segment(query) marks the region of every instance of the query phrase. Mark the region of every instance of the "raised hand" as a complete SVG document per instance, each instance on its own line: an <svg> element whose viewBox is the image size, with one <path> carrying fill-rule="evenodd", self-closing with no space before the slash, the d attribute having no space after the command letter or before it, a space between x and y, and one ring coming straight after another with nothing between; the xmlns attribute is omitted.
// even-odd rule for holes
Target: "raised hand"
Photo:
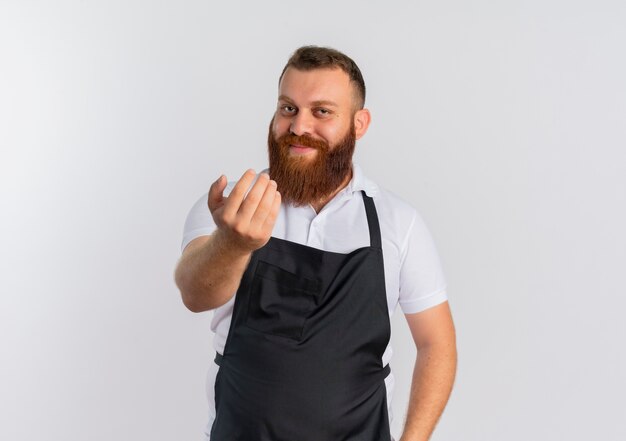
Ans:
<svg viewBox="0 0 626 441"><path fill-rule="evenodd" d="M248 189L256 176L254 170L249 169L242 176L233 188L228 197L222 196L228 180L223 175L211 185L208 197L208 207L218 228L218 233L232 246L243 252L251 252L265 245L269 240L279 211L281 199L280 194L276 189L276 183L265 173L259 174L257 180L246 195Z"/></svg>

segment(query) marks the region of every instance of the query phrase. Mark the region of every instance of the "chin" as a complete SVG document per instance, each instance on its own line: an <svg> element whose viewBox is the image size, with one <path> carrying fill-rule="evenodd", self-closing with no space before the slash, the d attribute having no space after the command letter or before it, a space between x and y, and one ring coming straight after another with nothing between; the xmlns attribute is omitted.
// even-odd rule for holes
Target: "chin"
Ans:
<svg viewBox="0 0 626 441"><path fill-rule="evenodd" d="M295 160L303 161L307 161L312 160L317 157L317 150L312 151L304 153L292 152L290 148L289 153L289 157L290 157Z"/></svg>

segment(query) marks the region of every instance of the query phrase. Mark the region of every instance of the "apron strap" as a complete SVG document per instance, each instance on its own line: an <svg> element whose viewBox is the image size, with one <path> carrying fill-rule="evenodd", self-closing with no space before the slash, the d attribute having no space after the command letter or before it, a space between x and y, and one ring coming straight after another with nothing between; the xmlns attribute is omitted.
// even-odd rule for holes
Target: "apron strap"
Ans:
<svg viewBox="0 0 626 441"><path fill-rule="evenodd" d="M381 236L379 222L373 198L365 194L364 190L361 190L365 207L369 230L370 238L370 247L380 249L382 244L381 240Z"/></svg>
<svg viewBox="0 0 626 441"><path fill-rule="evenodd" d="M214 362L219 366L221 366L222 362L223 355L221 355L217 351L214 360ZM390 366L388 363L383 369L383 378L385 378L389 375L391 371Z"/></svg>
<svg viewBox="0 0 626 441"><path fill-rule="evenodd" d="M383 369L383 378L385 378L391 373L391 369L389 364L387 364Z"/></svg>

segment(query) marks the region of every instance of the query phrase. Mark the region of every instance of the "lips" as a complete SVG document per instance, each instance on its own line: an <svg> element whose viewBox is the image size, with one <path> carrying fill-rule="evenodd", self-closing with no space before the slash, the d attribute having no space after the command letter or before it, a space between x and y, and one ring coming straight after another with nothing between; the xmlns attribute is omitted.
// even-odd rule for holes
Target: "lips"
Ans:
<svg viewBox="0 0 626 441"><path fill-rule="evenodd" d="M289 145L291 151L297 153L305 153L316 150L315 149L315 148L303 145L297 144L290 144L290 147Z"/></svg>

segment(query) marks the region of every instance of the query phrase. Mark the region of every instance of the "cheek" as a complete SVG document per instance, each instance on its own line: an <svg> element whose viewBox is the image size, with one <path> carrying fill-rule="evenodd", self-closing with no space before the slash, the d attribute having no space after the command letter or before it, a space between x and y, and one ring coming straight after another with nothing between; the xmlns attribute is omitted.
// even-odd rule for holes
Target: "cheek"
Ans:
<svg viewBox="0 0 626 441"><path fill-rule="evenodd" d="M273 122L272 125L272 132L275 138L279 137L287 133L287 132L289 128L289 122L279 117L275 117Z"/></svg>
<svg viewBox="0 0 626 441"><path fill-rule="evenodd" d="M335 145L344 138L350 126L345 126L341 124L329 124L320 128L318 133L330 143L330 145Z"/></svg>

